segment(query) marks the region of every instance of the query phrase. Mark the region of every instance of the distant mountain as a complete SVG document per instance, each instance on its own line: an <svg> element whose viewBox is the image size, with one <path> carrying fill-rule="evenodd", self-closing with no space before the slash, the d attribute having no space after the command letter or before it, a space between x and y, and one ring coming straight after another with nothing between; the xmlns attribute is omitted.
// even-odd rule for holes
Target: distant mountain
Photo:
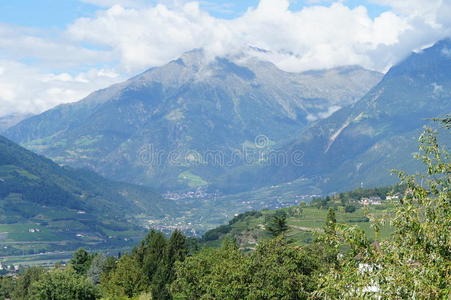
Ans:
<svg viewBox="0 0 451 300"><path fill-rule="evenodd" d="M6 241L10 244L19 241L64 241L68 243L87 244L105 243L109 240L118 236L132 237L134 232L138 232L143 229L135 223L133 217L138 214L145 214L156 217L160 217L173 212L174 208L170 201L164 200L156 193L148 188L110 181L90 171L65 168L59 166L50 160L35 154L0 136L0 233L0 244ZM39 231L28 232L36 227Z"/></svg>
<svg viewBox="0 0 451 300"><path fill-rule="evenodd" d="M32 116L32 114L26 114L17 113L13 114L10 114L2 116L0 116L0 132L4 131L4 130L15 125L21 121Z"/></svg>
<svg viewBox="0 0 451 300"><path fill-rule="evenodd" d="M288 73L280 70L270 63L251 58L231 60L224 58L217 58L207 61L202 50L195 50L161 67L153 68L127 81L96 92L79 102L59 106L46 112L23 121L5 132L6 136L28 148L45 155L62 164L79 167L87 167L107 177L123 181L167 188L190 188L211 184L228 169L248 163L243 150L259 148L261 144L274 144L289 138L313 121L324 118L340 108L355 102L380 80L382 75L356 66L300 73Z"/></svg>
<svg viewBox="0 0 451 300"><path fill-rule="evenodd" d="M251 178L248 183L257 182L262 185L286 182L303 178L312 186L320 187L323 193L355 188L361 186L367 187L393 183L397 179L390 175L390 170L395 168L413 171L419 167L411 155L418 150L418 138L423 126L432 123L429 119L451 113L451 40L444 40L421 52L411 54L408 58L391 68L378 85L359 101L336 112L328 118L320 120L300 133L291 141L279 148L286 152L288 157L292 157L294 153L302 153L302 163L256 170L252 171L260 175L260 179ZM442 136L444 144L449 146L451 141L447 133ZM242 182L241 176L235 181ZM301 184L299 190L304 189Z"/></svg>

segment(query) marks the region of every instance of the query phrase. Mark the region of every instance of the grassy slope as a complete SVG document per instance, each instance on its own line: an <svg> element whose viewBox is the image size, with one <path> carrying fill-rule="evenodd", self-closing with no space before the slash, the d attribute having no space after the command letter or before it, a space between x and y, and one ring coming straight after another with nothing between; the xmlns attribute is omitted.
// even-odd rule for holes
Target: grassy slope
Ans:
<svg viewBox="0 0 451 300"><path fill-rule="evenodd" d="M219 246L222 240L227 237L232 237L236 239L241 248L253 249L260 239L264 239L272 237L265 227L269 218L276 213L284 211L287 215L287 223L289 227L288 231L285 233L286 237L296 244L301 245L308 243L314 238L314 233L321 231L324 226L328 210L327 208L318 208L316 204L304 204L301 206L295 206L274 210L265 210L259 211L257 215L252 215L241 218L238 222L230 221L228 225L223 226L223 231L217 228L212 231L220 231L217 238L206 238L208 231L204 237L206 246ZM378 219L384 218L390 220L391 204L387 201L380 205L361 206L354 203L357 207L356 211L349 213L345 212L345 207L336 200L332 205L335 209L337 222L340 223L357 226L366 232L370 238L376 238L374 230L372 229L368 220L373 218ZM381 240L387 237L391 234L391 229L388 223L381 227L380 236Z"/></svg>

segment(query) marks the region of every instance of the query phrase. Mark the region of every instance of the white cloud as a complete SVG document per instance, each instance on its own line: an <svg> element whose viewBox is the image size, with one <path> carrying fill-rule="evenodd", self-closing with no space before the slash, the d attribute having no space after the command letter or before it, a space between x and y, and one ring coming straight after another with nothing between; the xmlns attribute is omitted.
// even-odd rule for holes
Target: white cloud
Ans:
<svg viewBox="0 0 451 300"><path fill-rule="evenodd" d="M102 50L95 50L89 49L80 45L63 37L49 38L45 32L28 28L23 28L15 26L9 26L4 24L0 24L0 52L2 56L12 60L32 59L43 66L47 68L59 67L60 68L64 67L68 68L82 65L96 64L109 61L114 58L110 51Z"/></svg>
<svg viewBox="0 0 451 300"><path fill-rule="evenodd" d="M73 39L111 47L120 60L122 66L130 71L142 70L147 67L160 65L179 56L184 52L196 48L204 48L212 55L232 55L251 46L269 50L266 54L258 54L263 58L270 60L283 69L291 71L326 68L350 64L359 64L365 67L382 71L398 61L411 51L446 35L448 29L439 25L441 8L447 6L438 0L429 7L426 1L413 0L419 4L413 8L404 4L405 0L393 1L394 11L385 12L373 19L369 17L365 7L361 6L351 9L339 1L326 6L311 6L295 12L289 10L289 0L261 0L258 7L249 9L243 16L230 20L214 18L200 8L200 3L190 2L177 6L160 4L138 9L117 5L98 13L96 17L79 19L69 27L68 32ZM387 6L391 0L374 0Z"/></svg>
<svg viewBox="0 0 451 300"><path fill-rule="evenodd" d="M109 70L100 70L94 69L72 75L68 73L53 74L49 73L42 73L37 69L18 62L12 61L0 60L0 116L12 113L38 113L50 108L58 104L72 102L80 99L86 96L92 91L114 83L121 79L119 75Z"/></svg>
<svg viewBox="0 0 451 300"><path fill-rule="evenodd" d="M294 12L289 10L290 0L260 0L257 7L250 8L239 17L227 20L213 17L205 10L209 1L191 2L184 0L79 0L99 6L99 10L95 16L76 20L62 32L43 32L35 29L11 27L0 25L0 52L4 60L0 65L0 115L16 110L37 112L60 103L77 100L89 92L150 67L161 65L194 48L204 48L210 57L246 53L271 61L284 70L293 71L328 68L343 65L359 64L367 68L383 71L407 55L414 49L418 49L451 34L451 2L443 0L368 0L375 3L393 8L372 19L363 5L350 9L342 0L309 0L311 4L319 3ZM269 50L265 52L253 51L250 46ZM32 64L18 63L32 59Z"/></svg>

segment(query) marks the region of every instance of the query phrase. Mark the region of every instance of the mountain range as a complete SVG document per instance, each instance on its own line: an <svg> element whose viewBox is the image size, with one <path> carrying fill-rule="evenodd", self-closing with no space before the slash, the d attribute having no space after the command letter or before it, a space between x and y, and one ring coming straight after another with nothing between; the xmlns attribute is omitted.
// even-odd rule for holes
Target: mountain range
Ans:
<svg viewBox="0 0 451 300"><path fill-rule="evenodd" d="M399 169L413 172L419 168L412 156L418 149L418 138L425 124L431 126L431 118L442 117L451 112L451 40L443 40L428 48L411 55L390 69L381 81L360 100L338 111L326 119L318 121L285 146L286 151L303 151L303 167L292 166L276 172L270 170L274 177L281 176L288 180L306 176L316 176L321 178L319 184L325 192L350 189L363 185L371 187L393 183L396 178L389 176L391 169ZM448 134L442 136L445 146L450 142Z"/></svg>
<svg viewBox="0 0 451 300"><path fill-rule="evenodd" d="M258 148L260 143L275 144L288 139L315 120L325 118L335 111L356 101L381 79L382 74L354 66L300 73L290 73L282 71L272 64L252 58L217 58L208 60L202 50L194 50L161 67L152 68L124 82L96 92L76 103L62 105L41 114L32 117L7 130L4 134L27 148L49 157L58 163L75 167L86 167L112 179L166 189L187 189L211 185L233 167L244 167L249 164L242 153Z"/></svg>
<svg viewBox="0 0 451 300"><path fill-rule="evenodd" d="M194 50L164 66L150 69L127 81L96 92L76 103L62 105L23 121L3 132L8 138L63 165L88 168L111 179L142 185L138 188L155 187L161 190L182 191L202 187L210 191L201 197L177 200L177 208L182 215L183 222L220 223L234 214L249 209L274 208L306 200L314 196L357 188L387 185L397 181L390 173L390 169L417 170L418 165L411 155L417 152L418 139L423 126L431 123L430 119L451 113L451 40L442 40L430 47L412 54L394 66L384 75L353 66L299 73L288 73L280 70L270 63L251 58L218 58L207 60L201 50ZM172 202L160 202L157 197L154 202L136 200L141 211L149 215L171 215ZM161 209L147 213L143 203L162 203ZM449 136L444 136L444 145L450 144ZM66 168L71 174L82 172ZM127 198L118 202L129 205Z"/></svg>

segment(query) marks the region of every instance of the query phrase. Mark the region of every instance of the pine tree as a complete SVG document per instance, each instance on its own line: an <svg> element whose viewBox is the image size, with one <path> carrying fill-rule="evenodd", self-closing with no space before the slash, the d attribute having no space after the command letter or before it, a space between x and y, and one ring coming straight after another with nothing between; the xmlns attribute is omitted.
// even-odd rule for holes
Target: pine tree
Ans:
<svg viewBox="0 0 451 300"><path fill-rule="evenodd" d="M283 233L288 230L288 226L286 222L287 217L285 213L280 213L276 214L271 218L269 223L266 227L269 232L274 236L277 236Z"/></svg>
<svg viewBox="0 0 451 300"><path fill-rule="evenodd" d="M70 261L70 263L73 268L77 274L81 275L85 275L90 266L91 262L93 258L93 255L89 254L85 249L81 248L74 252L74 253Z"/></svg>

